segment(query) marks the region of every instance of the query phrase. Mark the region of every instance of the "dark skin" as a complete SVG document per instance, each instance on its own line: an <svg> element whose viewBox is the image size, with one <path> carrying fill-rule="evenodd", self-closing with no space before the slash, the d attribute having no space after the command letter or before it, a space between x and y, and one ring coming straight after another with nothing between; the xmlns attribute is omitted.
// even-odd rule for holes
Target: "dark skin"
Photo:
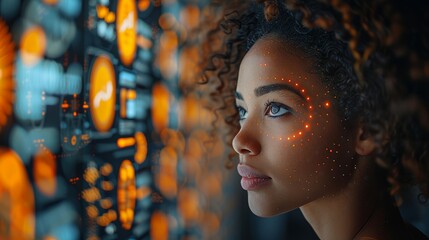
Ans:
<svg viewBox="0 0 429 240"><path fill-rule="evenodd" d="M268 35L258 40L245 56L241 64L237 86L237 104L239 109L241 128L233 140L233 147L240 157L239 169L242 166L258 176L247 176L241 172L243 188L248 188L249 183L262 182L264 184L250 184L248 191L249 208L258 216L268 217L300 208L307 220L321 239L410 239L411 232L402 219L397 208L393 205L385 187L383 178L378 171L378 167L370 157L378 145L370 138L364 138L362 129L358 123L346 126L335 104L335 97L323 83L313 69L312 61L300 51L291 46L283 39L276 35Z"/></svg>

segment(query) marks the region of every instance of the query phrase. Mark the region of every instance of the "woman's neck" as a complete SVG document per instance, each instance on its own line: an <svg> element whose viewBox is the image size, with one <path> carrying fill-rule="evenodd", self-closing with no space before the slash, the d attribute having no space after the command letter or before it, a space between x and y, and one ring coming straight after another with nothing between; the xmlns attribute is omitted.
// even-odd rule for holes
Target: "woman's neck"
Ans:
<svg viewBox="0 0 429 240"><path fill-rule="evenodd" d="M300 208L307 220L313 228L321 240L327 239L331 240L340 239L370 239L404 239L402 236L405 228L398 210L392 203L389 196L383 192L385 192L384 188L376 173L371 171L372 168L362 167L358 170L348 185L338 193L329 195L305 205Z"/></svg>

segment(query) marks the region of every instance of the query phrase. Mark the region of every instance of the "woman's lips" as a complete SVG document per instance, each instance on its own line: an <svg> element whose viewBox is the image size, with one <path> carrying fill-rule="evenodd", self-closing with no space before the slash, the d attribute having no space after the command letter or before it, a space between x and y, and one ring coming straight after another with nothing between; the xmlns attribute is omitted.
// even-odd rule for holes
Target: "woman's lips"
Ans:
<svg viewBox="0 0 429 240"><path fill-rule="evenodd" d="M242 175L241 184L242 188L247 191L251 190L255 190L264 186L270 182L271 178L258 172L250 166L242 164L238 164L237 169L238 172L241 177Z"/></svg>

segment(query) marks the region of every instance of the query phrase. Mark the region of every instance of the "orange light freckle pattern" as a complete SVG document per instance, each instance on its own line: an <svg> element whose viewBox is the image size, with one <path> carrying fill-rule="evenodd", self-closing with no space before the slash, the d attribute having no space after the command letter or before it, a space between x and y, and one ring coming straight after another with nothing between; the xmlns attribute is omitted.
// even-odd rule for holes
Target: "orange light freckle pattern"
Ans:
<svg viewBox="0 0 429 240"><path fill-rule="evenodd" d="M286 80L290 83L292 83L290 85L302 94L307 103L302 103L302 107L308 106L308 110L310 113L308 116L308 120L311 121L313 117L311 113L313 109L313 106L310 101L310 97L306 95L307 92L304 87L303 89L302 87L298 88L300 84L296 82L292 82L291 78ZM286 137L287 140L294 139L295 139L298 137L303 135L303 132L298 129L299 130L295 132L290 134L290 136ZM303 123L303 129L305 129L309 130L310 126L310 124L309 123L305 123L304 125ZM282 137L278 137L279 141L280 140L284 139ZM284 80L284 78L281 78L281 80ZM277 79L277 77L273 77L276 79Z"/></svg>

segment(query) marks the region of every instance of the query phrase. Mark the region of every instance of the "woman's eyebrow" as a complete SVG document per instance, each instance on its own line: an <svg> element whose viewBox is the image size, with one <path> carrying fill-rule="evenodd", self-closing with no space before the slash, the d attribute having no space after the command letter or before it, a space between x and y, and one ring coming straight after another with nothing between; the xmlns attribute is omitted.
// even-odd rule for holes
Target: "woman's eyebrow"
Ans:
<svg viewBox="0 0 429 240"><path fill-rule="evenodd" d="M258 97L266 94L271 92L285 90L292 92L304 99L306 98L298 91L298 90L287 84L271 84L269 85L260 86L254 90L254 94Z"/></svg>

